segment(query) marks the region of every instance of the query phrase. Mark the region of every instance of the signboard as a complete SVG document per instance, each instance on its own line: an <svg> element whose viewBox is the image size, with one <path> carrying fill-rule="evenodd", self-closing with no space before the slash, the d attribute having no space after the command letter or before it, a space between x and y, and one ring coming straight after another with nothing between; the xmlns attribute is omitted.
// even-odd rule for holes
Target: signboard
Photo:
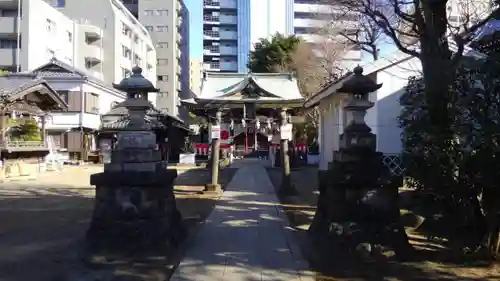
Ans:
<svg viewBox="0 0 500 281"><path fill-rule="evenodd" d="M282 125L280 128L280 134L281 140L292 140L292 124L285 124L287 125Z"/></svg>
<svg viewBox="0 0 500 281"><path fill-rule="evenodd" d="M220 125L212 125L211 128L211 139L220 139L221 133L221 129Z"/></svg>
<svg viewBox="0 0 500 281"><path fill-rule="evenodd" d="M121 132L118 136L118 145L121 149L132 148L156 148L156 135L151 132Z"/></svg>

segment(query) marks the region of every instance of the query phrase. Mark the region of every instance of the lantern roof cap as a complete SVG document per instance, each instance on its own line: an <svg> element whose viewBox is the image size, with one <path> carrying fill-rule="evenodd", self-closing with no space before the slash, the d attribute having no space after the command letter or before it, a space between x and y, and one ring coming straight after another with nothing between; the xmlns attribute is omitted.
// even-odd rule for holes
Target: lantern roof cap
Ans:
<svg viewBox="0 0 500 281"><path fill-rule="evenodd" d="M153 84L147 79L142 75L142 70L139 66L135 66L132 70L132 74L128 77L124 78L121 82L117 84L113 83L113 87L119 90L123 91L127 93L142 92L148 93L149 92L159 92L159 89L155 88Z"/></svg>
<svg viewBox="0 0 500 281"><path fill-rule="evenodd" d="M342 87L337 92L349 93L347 94L368 93L373 92L381 88L383 84L378 84L369 77L363 74L363 68L358 65L353 70L354 75L349 79L343 83Z"/></svg>

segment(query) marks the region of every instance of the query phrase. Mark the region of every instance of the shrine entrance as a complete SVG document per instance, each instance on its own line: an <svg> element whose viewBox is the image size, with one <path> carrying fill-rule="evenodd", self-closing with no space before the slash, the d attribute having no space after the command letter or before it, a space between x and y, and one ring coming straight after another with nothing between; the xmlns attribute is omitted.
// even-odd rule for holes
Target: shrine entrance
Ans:
<svg viewBox="0 0 500 281"><path fill-rule="evenodd" d="M235 156L252 157L267 157L269 149L271 142L266 134L258 132L256 135L253 130L249 130L248 134L243 132L237 135L233 136L233 141Z"/></svg>
<svg viewBox="0 0 500 281"><path fill-rule="evenodd" d="M296 79L293 74L285 73L217 73L205 72L203 79L203 84L200 95L180 102L198 117L203 117L208 121L207 138L199 138L206 140L207 145L211 143L212 137L211 131L215 125L220 132L221 150L231 149L235 156L245 156L249 157L258 155L265 156L268 152L273 136L279 133L281 111L285 112L287 120L296 113L296 109L302 107L303 99L299 91ZM214 124L216 112L221 112L221 120L219 124ZM200 152L208 153L207 149ZM278 142L274 144L279 146L279 137Z"/></svg>

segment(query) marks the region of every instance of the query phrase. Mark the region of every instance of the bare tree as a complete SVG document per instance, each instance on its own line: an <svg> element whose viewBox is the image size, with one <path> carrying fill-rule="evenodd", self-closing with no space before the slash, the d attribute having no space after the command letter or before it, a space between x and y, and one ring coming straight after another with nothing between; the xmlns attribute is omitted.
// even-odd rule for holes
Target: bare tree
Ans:
<svg viewBox="0 0 500 281"><path fill-rule="evenodd" d="M463 53L465 41L463 35L473 33L491 19L495 13L490 13L487 7L478 7L479 0L452 1L448 0L323 0L322 3L331 5L335 7L344 7L355 13L359 13L361 17L375 27L379 28L388 39L402 52L420 59L425 87L426 102L429 108L429 118L434 126L432 130L435 141L444 147L452 135L449 129L450 119L448 112L448 105L451 99L450 86L453 81L454 70ZM449 17L454 11L449 8L460 7L459 13L455 13L458 18L455 25L449 25ZM448 38L452 38L457 47L455 52L450 51L450 43ZM354 38L359 44L364 43ZM488 16L479 17L487 13ZM417 44L408 44L413 41Z"/></svg>
<svg viewBox="0 0 500 281"><path fill-rule="evenodd" d="M372 56L373 60L378 60L380 50L379 45L383 39L383 30L375 23L365 17L358 11L351 9L350 5L344 5L340 1L338 5L332 5L328 6L323 9L316 9L317 18L322 19L325 23L319 31L319 35L338 41L344 41L356 48L358 48ZM318 0L317 4L324 4L324 1Z"/></svg>
<svg viewBox="0 0 500 281"><path fill-rule="evenodd" d="M298 79L298 85L304 97L309 98L316 93L323 87L331 82L336 80L347 71L342 66L342 60L346 53L350 49L350 44L334 41L329 38L321 37L314 42L308 42L302 41L298 46L295 53L292 56L292 67L296 74ZM316 129L319 123L319 109L315 108L307 111L306 113L312 122L313 127Z"/></svg>

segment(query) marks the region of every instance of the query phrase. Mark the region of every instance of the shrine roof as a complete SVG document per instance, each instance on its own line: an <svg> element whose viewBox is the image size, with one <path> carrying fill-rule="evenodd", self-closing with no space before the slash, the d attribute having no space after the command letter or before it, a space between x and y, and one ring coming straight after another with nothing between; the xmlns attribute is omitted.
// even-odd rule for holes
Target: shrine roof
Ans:
<svg viewBox="0 0 500 281"><path fill-rule="evenodd" d="M248 101L257 100L262 102L271 101L269 102L284 101L282 102L304 100L299 89L296 77L291 73L222 73L206 72L205 71L200 94L192 99L198 102L203 101L217 100L224 101ZM250 96L243 93L250 85L257 94Z"/></svg>
<svg viewBox="0 0 500 281"><path fill-rule="evenodd" d="M15 103L20 100L27 99L33 104L44 105L38 110L66 110L68 106L67 104L53 88L44 79L29 77L12 77L7 75L0 77L0 94L5 98L7 102ZM27 98L30 94L34 94L36 97ZM36 113L43 113L41 112L33 112ZM20 108L17 110L24 110ZM18 107L21 104L17 104Z"/></svg>

